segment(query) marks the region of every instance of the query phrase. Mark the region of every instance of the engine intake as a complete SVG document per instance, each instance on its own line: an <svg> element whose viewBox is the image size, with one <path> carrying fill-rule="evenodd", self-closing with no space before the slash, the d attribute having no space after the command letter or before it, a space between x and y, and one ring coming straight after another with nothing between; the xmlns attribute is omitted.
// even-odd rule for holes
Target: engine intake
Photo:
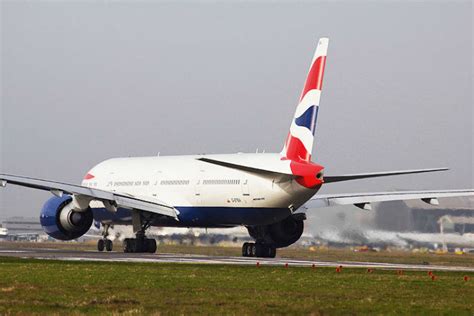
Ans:
<svg viewBox="0 0 474 316"><path fill-rule="evenodd" d="M40 222L45 232L50 236L56 239L63 240L70 240L78 238L85 234L89 230L92 225L93 219L92 211L89 207L85 210L81 211L76 211L72 205L72 197L69 195L65 195L61 197L51 197L44 205L40 214Z"/></svg>

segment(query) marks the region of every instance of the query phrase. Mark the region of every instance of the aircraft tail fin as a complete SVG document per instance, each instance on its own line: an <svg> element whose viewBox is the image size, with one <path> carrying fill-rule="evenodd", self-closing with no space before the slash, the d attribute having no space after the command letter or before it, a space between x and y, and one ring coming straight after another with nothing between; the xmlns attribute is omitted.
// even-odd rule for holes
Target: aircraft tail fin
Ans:
<svg viewBox="0 0 474 316"><path fill-rule="evenodd" d="M329 39L327 38L320 38L316 49L298 105L290 128L290 132L282 152L282 156L288 159L298 161L310 161L311 157L315 131L320 99L326 59Z"/></svg>

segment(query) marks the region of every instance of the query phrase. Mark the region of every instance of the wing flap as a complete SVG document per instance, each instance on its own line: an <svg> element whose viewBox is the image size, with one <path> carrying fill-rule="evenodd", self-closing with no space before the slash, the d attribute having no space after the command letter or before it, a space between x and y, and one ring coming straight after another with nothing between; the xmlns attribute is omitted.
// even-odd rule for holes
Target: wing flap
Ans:
<svg viewBox="0 0 474 316"><path fill-rule="evenodd" d="M56 195L62 192L68 194L80 196L104 202L105 201L111 202L120 207L139 210L146 211L171 217L177 219L178 212L174 207L156 199L141 198L119 193L97 189L60 182L20 176L0 174L0 181L4 184L10 184L42 190L49 191Z"/></svg>

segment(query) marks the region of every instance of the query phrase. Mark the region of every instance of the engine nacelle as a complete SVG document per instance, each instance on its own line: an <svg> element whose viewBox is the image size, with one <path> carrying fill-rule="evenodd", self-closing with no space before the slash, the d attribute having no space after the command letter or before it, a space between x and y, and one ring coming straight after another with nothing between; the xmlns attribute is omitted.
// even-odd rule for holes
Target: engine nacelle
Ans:
<svg viewBox="0 0 474 316"><path fill-rule="evenodd" d="M41 211L40 218L41 225L46 233L53 238L61 240L70 240L78 238L85 234L90 228L93 222L93 216L92 211L89 207L85 210L79 212L75 210L72 204L72 196L68 195L65 195L61 197L52 197L45 203Z"/></svg>
<svg viewBox="0 0 474 316"><path fill-rule="evenodd" d="M281 248L286 247L296 242L301 236L304 230L304 226L303 219L296 218L291 215L284 220L274 224L265 226L261 226L247 227L250 235L253 238L258 242L262 242L274 245L277 248Z"/></svg>
<svg viewBox="0 0 474 316"><path fill-rule="evenodd" d="M275 224L270 225L268 230L272 240L274 241L276 247L279 248L286 247L296 242L300 238L302 234L304 229L304 225L303 220L298 220L291 216L284 220Z"/></svg>

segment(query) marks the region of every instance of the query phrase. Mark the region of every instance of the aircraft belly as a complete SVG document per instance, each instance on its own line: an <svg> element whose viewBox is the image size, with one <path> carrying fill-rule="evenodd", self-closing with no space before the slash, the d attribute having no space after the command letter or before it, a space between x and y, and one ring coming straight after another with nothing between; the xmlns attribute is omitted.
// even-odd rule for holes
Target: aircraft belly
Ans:
<svg viewBox="0 0 474 316"><path fill-rule="evenodd" d="M247 226L272 224L283 220L291 214L288 208L262 208L240 207L233 207L186 206L182 207L176 207L180 213L178 216L179 222L171 218L163 217L158 218L153 222L153 226L195 227L229 227L243 225ZM103 208L93 208L94 219L97 221L123 225L131 223L131 211L119 208L116 213L112 213Z"/></svg>
<svg viewBox="0 0 474 316"><path fill-rule="evenodd" d="M222 225L226 226L245 225L266 225L278 222L288 217L291 214L288 208L261 208L239 207L212 207L205 206L201 207L177 207L180 213L178 217L180 221L185 225L198 226L206 227L210 225Z"/></svg>

